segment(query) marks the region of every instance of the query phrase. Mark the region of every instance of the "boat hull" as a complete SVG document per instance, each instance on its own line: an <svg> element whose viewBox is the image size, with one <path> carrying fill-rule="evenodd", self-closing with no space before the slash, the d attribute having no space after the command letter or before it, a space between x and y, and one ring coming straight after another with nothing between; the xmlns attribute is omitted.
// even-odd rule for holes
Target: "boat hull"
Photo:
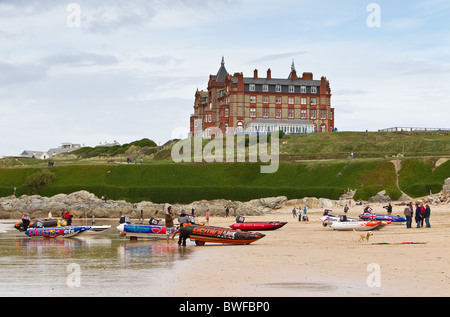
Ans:
<svg viewBox="0 0 450 317"><path fill-rule="evenodd" d="M51 238L62 237L67 238L72 237L81 233L87 230L88 227L82 226L77 226L75 227L66 227L44 228L31 228L26 231L25 232L26 235L30 237L36 237Z"/></svg>
<svg viewBox="0 0 450 317"><path fill-rule="evenodd" d="M269 221L265 222L252 222L234 223L229 227L236 230L248 231L252 231L259 230L257 231L271 230L275 230L280 228L284 226L287 222L273 221Z"/></svg>
<svg viewBox="0 0 450 317"><path fill-rule="evenodd" d="M360 219L368 221L390 221L394 223L401 223L406 222L406 218L405 218L398 216L394 216L378 214L362 214L358 217L360 217Z"/></svg>
<svg viewBox="0 0 450 317"><path fill-rule="evenodd" d="M116 229L124 236L135 237L158 238L166 238L166 227L164 226L149 225L135 224L120 224Z"/></svg>
<svg viewBox="0 0 450 317"><path fill-rule="evenodd" d="M249 244L258 240L264 237L265 235L261 233L255 232L245 232L226 228L209 226L197 225L189 225L180 229L180 234L188 237L192 240L196 241L196 244L203 244L206 242L242 245Z"/></svg>
<svg viewBox="0 0 450 317"><path fill-rule="evenodd" d="M382 221L359 221L357 222L335 222L331 224L331 228L335 230L342 231L349 231L353 230L358 231L368 231L380 229L383 226Z"/></svg>

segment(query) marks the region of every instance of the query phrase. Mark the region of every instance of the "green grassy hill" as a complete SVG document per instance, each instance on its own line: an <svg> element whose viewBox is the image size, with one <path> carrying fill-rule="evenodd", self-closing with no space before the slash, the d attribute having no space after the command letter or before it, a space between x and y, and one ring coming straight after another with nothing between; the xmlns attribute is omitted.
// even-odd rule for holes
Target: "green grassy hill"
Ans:
<svg viewBox="0 0 450 317"><path fill-rule="evenodd" d="M47 161L7 158L0 160L0 196L10 196L16 190L16 196L36 193L46 197L61 193L69 193L79 190L87 190L99 196L106 195L111 199L124 199L131 202L146 200L157 202L186 203L204 199L208 200L220 198L243 201L257 198L284 195L289 198L316 197L336 199L349 188L357 190L356 199L365 200L384 189L394 199L401 197L402 191L414 198L440 191L445 179L450 176L450 157L450 137L448 133L369 133L350 132L346 133L324 133L284 136L280 141L281 162L278 171L272 174L260 174L260 163L174 163L170 158L171 143L159 147L147 141L115 149L103 150L101 155L93 155L98 149L85 149L79 153L54 157L55 166L48 167ZM397 177L392 156L400 153L404 155L401 159L402 167ZM126 157L143 158L143 164L126 164ZM356 159L346 159L352 151Z"/></svg>

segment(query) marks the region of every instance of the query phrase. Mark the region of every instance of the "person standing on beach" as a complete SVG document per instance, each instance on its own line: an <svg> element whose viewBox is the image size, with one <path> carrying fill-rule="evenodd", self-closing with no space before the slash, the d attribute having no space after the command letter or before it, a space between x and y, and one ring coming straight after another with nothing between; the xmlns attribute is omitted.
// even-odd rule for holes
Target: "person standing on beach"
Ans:
<svg viewBox="0 0 450 317"><path fill-rule="evenodd" d="M209 226L209 220L210 214L209 209L207 209L206 214L206 221Z"/></svg>
<svg viewBox="0 0 450 317"><path fill-rule="evenodd" d="M300 208L298 208L298 221L301 221L302 217L302 209Z"/></svg>
<svg viewBox="0 0 450 317"><path fill-rule="evenodd" d="M410 203L409 205L407 204L404 210L404 214L406 219L406 228L411 228L412 216L412 211L411 206L412 204Z"/></svg>
<svg viewBox="0 0 450 317"><path fill-rule="evenodd" d="M171 233L173 234L172 238L173 240L177 232L173 222L174 217L171 206L169 206L166 213L165 214L165 220L166 232L167 242L169 242L169 237Z"/></svg>
<svg viewBox="0 0 450 317"><path fill-rule="evenodd" d="M417 224L417 228L420 228L421 218L421 209L418 203L416 204L415 215L415 220Z"/></svg>
<svg viewBox="0 0 450 317"><path fill-rule="evenodd" d="M293 217L294 218L296 218L297 212L296 211L296 207L294 207L292 211Z"/></svg>
<svg viewBox="0 0 450 317"><path fill-rule="evenodd" d="M387 210L387 214L390 215L391 215L392 211L392 207L391 203L388 203L388 205L383 207L384 208Z"/></svg>
<svg viewBox="0 0 450 317"><path fill-rule="evenodd" d="M425 214L424 214L426 226L428 228L430 228L430 224L429 220L431 212L431 210L428 204L425 207Z"/></svg>
<svg viewBox="0 0 450 317"><path fill-rule="evenodd" d="M182 211L179 217L178 216L178 221L180 225L180 229L189 223L189 218L187 214L186 214L184 210L182 210ZM186 246L186 240L187 236L182 234L181 235L181 230L180 230L180 234L178 242L178 245Z"/></svg>

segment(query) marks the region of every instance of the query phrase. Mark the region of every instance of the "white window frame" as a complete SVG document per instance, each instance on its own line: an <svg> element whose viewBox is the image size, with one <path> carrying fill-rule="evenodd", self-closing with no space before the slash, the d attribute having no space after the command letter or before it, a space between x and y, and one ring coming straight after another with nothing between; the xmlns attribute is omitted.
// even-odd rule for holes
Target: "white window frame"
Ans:
<svg viewBox="0 0 450 317"><path fill-rule="evenodd" d="M291 85L289 87L289 93L294 93L295 91L295 86Z"/></svg>
<svg viewBox="0 0 450 317"><path fill-rule="evenodd" d="M268 92L269 88L268 90L268 84L263 84L262 87L262 91L264 92Z"/></svg>
<svg viewBox="0 0 450 317"><path fill-rule="evenodd" d="M311 93L317 93L317 87L316 86L312 86L311 89Z"/></svg>
<svg viewBox="0 0 450 317"><path fill-rule="evenodd" d="M306 93L306 86L301 86L300 89L300 93Z"/></svg>
<svg viewBox="0 0 450 317"><path fill-rule="evenodd" d="M295 114L294 109L288 109L288 118L290 119L294 119Z"/></svg>
<svg viewBox="0 0 450 317"><path fill-rule="evenodd" d="M256 117L256 108L250 108L250 117Z"/></svg>
<svg viewBox="0 0 450 317"><path fill-rule="evenodd" d="M255 91L255 84L249 84L249 91Z"/></svg>
<svg viewBox="0 0 450 317"><path fill-rule="evenodd" d="M275 109L276 117L277 118L281 118L282 114L282 109Z"/></svg>
<svg viewBox="0 0 450 317"><path fill-rule="evenodd" d="M281 104L282 103L282 99L281 96L277 96L276 99L276 104Z"/></svg>
<svg viewBox="0 0 450 317"><path fill-rule="evenodd" d="M275 91L277 92L281 92L282 88L281 89L281 85L277 84L275 87Z"/></svg>

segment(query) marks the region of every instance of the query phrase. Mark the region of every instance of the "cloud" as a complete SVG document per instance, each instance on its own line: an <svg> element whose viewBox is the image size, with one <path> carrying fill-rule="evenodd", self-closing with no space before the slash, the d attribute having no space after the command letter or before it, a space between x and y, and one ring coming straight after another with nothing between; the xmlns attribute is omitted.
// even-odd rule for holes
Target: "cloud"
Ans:
<svg viewBox="0 0 450 317"><path fill-rule="evenodd" d="M53 66L60 65L66 65L74 67L84 67L98 65L113 65L118 63L118 58L112 55L108 54L100 54L84 52L63 52L61 53L53 54L47 57L42 60L45 64Z"/></svg>
<svg viewBox="0 0 450 317"><path fill-rule="evenodd" d="M293 51L291 52L279 53L262 56L248 62L250 63L269 62L279 60L291 59L297 56L307 54L307 52L305 51Z"/></svg>

